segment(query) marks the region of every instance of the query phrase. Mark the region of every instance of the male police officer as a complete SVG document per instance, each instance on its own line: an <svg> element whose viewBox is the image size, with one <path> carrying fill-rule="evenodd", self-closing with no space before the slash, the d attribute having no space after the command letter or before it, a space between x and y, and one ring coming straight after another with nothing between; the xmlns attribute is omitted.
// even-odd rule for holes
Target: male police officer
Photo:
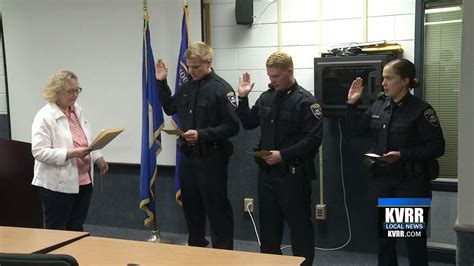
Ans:
<svg viewBox="0 0 474 266"><path fill-rule="evenodd" d="M207 247L208 242L205 238L206 213L210 222L212 244L214 248L233 249L233 218L231 205L227 197L227 171L229 158L232 153L232 144L228 139L238 133L239 129L238 117L235 112L236 100L235 94L230 85L211 69L213 54L212 48L203 42L192 43L185 53L190 74L192 79L181 86L178 92L172 96L166 80L168 70L163 61L159 59L156 65L156 77L158 81L159 94L165 113L169 115L177 113L179 121L179 127L185 133L179 138L178 147L182 152L180 175L183 208L189 232L188 245L193 246Z"/></svg>
<svg viewBox="0 0 474 266"><path fill-rule="evenodd" d="M307 91L297 84L293 75L293 64L291 56L282 52L275 52L266 61L267 73L270 79L269 90L261 94L255 105L250 110L248 102L248 96L253 87L248 73L243 74L239 87L239 105L237 111L244 128L248 130L260 126L261 136L256 150L269 150L272 154L256 159L259 165L258 182L258 192L260 208L261 246L261 252L266 253L281 254L280 246L282 239L284 219L290 227L292 250L294 255L306 257L304 265L312 265L314 254L314 231L311 219L311 179L315 179L314 158L322 141L322 115L320 106L315 98Z"/></svg>

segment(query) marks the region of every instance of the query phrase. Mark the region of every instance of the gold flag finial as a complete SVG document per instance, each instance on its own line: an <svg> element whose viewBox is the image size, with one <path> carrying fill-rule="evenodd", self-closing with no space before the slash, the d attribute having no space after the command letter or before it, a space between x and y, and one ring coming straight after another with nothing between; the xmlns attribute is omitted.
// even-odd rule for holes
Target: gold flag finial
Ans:
<svg viewBox="0 0 474 266"><path fill-rule="evenodd" d="M148 8L147 5L147 0L143 0L144 17L144 20L148 21L149 19L148 9L146 8Z"/></svg>

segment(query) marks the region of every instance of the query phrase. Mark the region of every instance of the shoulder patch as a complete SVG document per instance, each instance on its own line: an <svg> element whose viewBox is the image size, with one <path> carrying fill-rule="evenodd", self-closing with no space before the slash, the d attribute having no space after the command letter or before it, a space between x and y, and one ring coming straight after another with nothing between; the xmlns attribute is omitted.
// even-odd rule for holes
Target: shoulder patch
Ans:
<svg viewBox="0 0 474 266"><path fill-rule="evenodd" d="M320 104L316 103L314 103L310 105L310 109L314 116L319 120L320 120L322 116L322 112Z"/></svg>
<svg viewBox="0 0 474 266"><path fill-rule="evenodd" d="M237 99L234 91L232 90L227 93L227 97L230 103L235 107L237 107Z"/></svg>
<svg viewBox="0 0 474 266"><path fill-rule="evenodd" d="M432 126L437 127L439 126L439 121L435 111L431 108L429 108L423 112L425 118Z"/></svg>

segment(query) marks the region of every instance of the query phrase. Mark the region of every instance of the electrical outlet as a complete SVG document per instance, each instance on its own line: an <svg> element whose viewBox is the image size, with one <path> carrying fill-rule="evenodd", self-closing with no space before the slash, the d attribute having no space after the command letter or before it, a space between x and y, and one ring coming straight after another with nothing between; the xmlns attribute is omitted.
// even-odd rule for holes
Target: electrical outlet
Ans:
<svg viewBox="0 0 474 266"><path fill-rule="evenodd" d="M326 220L327 216L327 212L326 214L327 209L325 204L317 204L316 207L316 219L319 220Z"/></svg>
<svg viewBox="0 0 474 266"><path fill-rule="evenodd" d="M254 209L254 203L253 198L244 198L244 212L249 212L253 213Z"/></svg>

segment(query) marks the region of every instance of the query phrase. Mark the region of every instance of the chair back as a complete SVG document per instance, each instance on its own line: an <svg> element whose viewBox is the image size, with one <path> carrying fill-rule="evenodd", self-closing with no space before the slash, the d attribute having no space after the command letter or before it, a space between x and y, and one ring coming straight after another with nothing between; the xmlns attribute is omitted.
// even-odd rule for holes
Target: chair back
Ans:
<svg viewBox="0 0 474 266"><path fill-rule="evenodd" d="M33 254L11 253L0 253L0 266L20 266L18 265L26 266L77 266L79 265L76 259L70 255L62 254Z"/></svg>

